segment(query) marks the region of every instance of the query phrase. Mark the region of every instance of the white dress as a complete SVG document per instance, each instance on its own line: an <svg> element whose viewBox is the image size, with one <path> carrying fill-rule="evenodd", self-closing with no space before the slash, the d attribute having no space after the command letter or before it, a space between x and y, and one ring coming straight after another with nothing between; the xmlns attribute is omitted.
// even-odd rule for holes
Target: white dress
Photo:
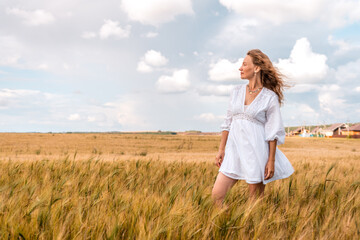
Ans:
<svg viewBox="0 0 360 240"><path fill-rule="evenodd" d="M283 144L285 139L285 131L282 120L277 94L268 88L263 87L251 104L244 106L245 98L246 84L242 84L234 87L231 92L226 116L221 126L221 131L229 131L227 142L225 148L225 153L223 161L219 169L224 175L234 179L241 179L251 184L256 183L261 183L266 184L272 181L289 177L294 171L293 167L285 155L276 147L274 176L268 180L264 180L265 176L265 167L268 160L269 152L269 146L268 141L277 139L277 145Z"/></svg>

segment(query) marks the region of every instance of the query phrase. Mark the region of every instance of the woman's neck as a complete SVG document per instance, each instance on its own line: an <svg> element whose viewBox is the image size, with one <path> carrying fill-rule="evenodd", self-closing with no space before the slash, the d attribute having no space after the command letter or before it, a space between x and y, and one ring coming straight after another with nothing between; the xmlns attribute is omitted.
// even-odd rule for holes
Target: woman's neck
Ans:
<svg viewBox="0 0 360 240"><path fill-rule="evenodd" d="M249 85L248 83L250 90L254 90L258 88L262 87L262 86L261 82L259 78L251 78L253 79L249 79Z"/></svg>

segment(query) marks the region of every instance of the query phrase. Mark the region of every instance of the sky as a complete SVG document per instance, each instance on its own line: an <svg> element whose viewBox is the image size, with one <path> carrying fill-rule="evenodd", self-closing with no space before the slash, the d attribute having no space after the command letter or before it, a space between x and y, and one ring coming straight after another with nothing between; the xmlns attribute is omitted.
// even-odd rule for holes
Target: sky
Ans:
<svg viewBox="0 0 360 240"><path fill-rule="evenodd" d="M235 85L248 83L240 79L239 68L248 50L256 48L267 54L275 66L287 76L287 82L294 86L284 91L285 101L281 109L284 126L315 125L347 122L354 123L360 121L360 0L294 0L290 1L270 0L152 0L68 0L56 1L34 0L1 0L0 5L0 132L137 131L183 131L192 130L218 132L225 116L231 90Z"/></svg>

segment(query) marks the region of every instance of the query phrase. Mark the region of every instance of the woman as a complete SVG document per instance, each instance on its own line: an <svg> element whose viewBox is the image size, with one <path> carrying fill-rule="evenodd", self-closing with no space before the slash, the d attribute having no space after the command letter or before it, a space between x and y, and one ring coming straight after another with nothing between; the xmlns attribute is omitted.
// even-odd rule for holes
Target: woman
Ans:
<svg viewBox="0 0 360 240"><path fill-rule="evenodd" d="M285 139L285 132L280 111L280 105L283 100L283 95L282 91L285 86L280 73L274 68L268 56L257 49L249 51L244 59L240 69L242 79L248 79L249 83L235 86L231 91L227 114L221 127L222 133L219 151L215 159L215 165L219 167L219 172L212 191L212 196L217 206L222 206L226 194L237 181L241 179L248 183L250 196L253 200L258 193L262 198L264 193L265 185L272 181L289 177L295 171L287 158L277 147L277 145L283 144Z"/></svg>

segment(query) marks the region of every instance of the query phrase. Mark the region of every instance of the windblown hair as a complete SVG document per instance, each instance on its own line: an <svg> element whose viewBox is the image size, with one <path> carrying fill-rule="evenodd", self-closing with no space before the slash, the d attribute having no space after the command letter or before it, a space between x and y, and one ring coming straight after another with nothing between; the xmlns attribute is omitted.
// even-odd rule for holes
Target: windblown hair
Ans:
<svg viewBox="0 0 360 240"><path fill-rule="evenodd" d="M252 58L253 64L259 67L260 67L260 77L262 85L267 88L273 91L278 95L279 102L280 106L283 102L283 91L285 87L289 87L289 85L284 82L283 78L285 77L278 69L274 67L271 61L268 56L258 49L253 49L249 51L248 50L247 56L248 55Z"/></svg>

